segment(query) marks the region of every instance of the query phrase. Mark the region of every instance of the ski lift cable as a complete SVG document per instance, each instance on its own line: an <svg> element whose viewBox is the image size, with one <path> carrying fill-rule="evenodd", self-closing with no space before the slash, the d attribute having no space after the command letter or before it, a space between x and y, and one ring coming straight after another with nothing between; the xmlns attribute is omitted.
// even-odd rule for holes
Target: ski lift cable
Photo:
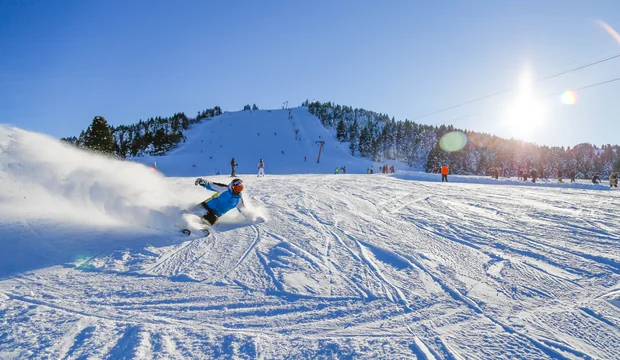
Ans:
<svg viewBox="0 0 620 360"><path fill-rule="evenodd" d="M496 107L489 110L454 118L448 121L448 123L455 121L482 115L490 114L499 111L504 107ZM617 81L620 81L620 77L600 82L572 89L570 90L577 91L582 90L602 85ZM543 98L549 98L559 96L564 92L561 93L556 93L548 95Z"/></svg>
<svg viewBox="0 0 620 360"><path fill-rule="evenodd" d="M457 108L474 103L480 101L491 98L513 91L517 89L516 87L512 88L499 91L461 103L428 113L415 117L409 120L416 120L440 113ZM535 81L535 83L539 83L548 80L573 72L592 66L608 61L615 59L620 57L620 54L616 54L616 55L600 60L565 71L542 78Z"/></svg>

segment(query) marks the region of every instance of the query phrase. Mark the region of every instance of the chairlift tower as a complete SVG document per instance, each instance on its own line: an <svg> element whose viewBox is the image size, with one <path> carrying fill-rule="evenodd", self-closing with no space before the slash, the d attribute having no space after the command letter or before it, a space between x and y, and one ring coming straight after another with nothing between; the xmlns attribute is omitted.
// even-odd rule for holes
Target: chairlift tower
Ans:
<svg viewBox="0 0 620 360"><path fill-rule="evenodd" d="M318 156L317 163L320 163L321 154L323 147L325 143L325 141L317 141L315 142L319 144L319 152Z"/></svg>

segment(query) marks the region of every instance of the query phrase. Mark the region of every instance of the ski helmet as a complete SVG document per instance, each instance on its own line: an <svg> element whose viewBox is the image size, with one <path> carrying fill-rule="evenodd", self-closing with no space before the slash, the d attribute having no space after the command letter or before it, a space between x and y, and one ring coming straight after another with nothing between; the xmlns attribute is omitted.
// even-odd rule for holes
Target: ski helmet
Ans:
<svg viewBox="0 0 620 360"><path fill-rule="evenodd" d="M244 188L244 184L242 180L237 178L232 181L230 185L231 188L234 193L239 194L243 191Z"/></svg>

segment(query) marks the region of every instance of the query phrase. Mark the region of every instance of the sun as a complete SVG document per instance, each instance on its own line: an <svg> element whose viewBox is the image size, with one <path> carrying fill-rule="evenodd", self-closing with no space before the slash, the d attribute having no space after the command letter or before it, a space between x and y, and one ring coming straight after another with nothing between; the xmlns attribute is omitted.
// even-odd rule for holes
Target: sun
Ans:
<svg viewBox="0 0 620 360"><path fill-rule="evenodd" d="M506 117L506 125L514 132L516 136L526 136L531 134L543 124L545 117L545 113L544 108L540 102L531 97L519 97L508 107Z"/></svg>
<svg viewBox="0 0 620 360"><path fill-rule="evenodd" d="M504 118L504 125L515 138L525 138L530 136L544 124L546 115L544 106L536 98L531 87L531 82L524 80L516 97L508 106Z"/></svg>

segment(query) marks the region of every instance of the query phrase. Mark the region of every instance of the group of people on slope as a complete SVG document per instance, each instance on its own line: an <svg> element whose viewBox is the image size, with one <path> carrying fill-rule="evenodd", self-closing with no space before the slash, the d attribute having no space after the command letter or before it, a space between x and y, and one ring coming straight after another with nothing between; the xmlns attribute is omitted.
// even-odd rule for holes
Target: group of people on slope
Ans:
<svg viewBox="0 0 620 360"><path fill-rule="evenodd" d="M527 170L519 169L518 172L518 177L524 181L524 182L528 181L528 177L531 177L531 181L535 183L537 179L543 178L547 178L547 173L542 167L540 173L536 169L532 169L528 172ZM618 187L618 174L614 172L609 175L609 183L610 187ZM499 167L492 167L486 171L490 172L493 178L498 179L499 175L502 171ZM576 171L572 169L569 173L569 177L572 184L576 182ZM597 173L592 179L592 183L597 184L601 184L601 179ZM557 174L558 182L564 183L562 176L562 171L558 169ZM446 168L446 176L448 171L447 167L444 165L441 170L442 174L442 180L443 182L444 168ZM436 167L432 169L434 174L439 170Z"/></svg>
<svg viewBox="0 0 620 360"><path fill-rule="evenodd" d="M265 175L264 167L264 162L262 158L259 160L258 167L258 172L257 177L264 177ZM231 163L231 177L236 177L236 169L238 165L238 163L236 163L235 158L232 158Z"/></svg>
<svg viewBox="0 0 620 360"><path fill-rule="evenodd" d="M528 174L528 170L519 169L519 178L526 182L528 181L528 176L531 177L531 180L534 184L539 177L539 172L535 169L531 169ZM541 177L542 179L542 174Z"/></svg>
<svg viewBox="0 0 620 360"><path fill-rule="evenodd" d="M609 183L610 187L618 187L618 174L614 172L615 173L611 173L609 177ZM601 182L601 180L598 174L596 174L592 179L592 183L596 184L600 184Z"/></svg>
<svg viewBox="0 0 620 360"><path fill-rule="evenodd" d="M388 164L387 164L380 166L380 169L381 173L386 174L391 173L395 173L395 165L388 166ZM374 174L374 166L371 166L366 168L366 173L369 174Z"/></svg>

